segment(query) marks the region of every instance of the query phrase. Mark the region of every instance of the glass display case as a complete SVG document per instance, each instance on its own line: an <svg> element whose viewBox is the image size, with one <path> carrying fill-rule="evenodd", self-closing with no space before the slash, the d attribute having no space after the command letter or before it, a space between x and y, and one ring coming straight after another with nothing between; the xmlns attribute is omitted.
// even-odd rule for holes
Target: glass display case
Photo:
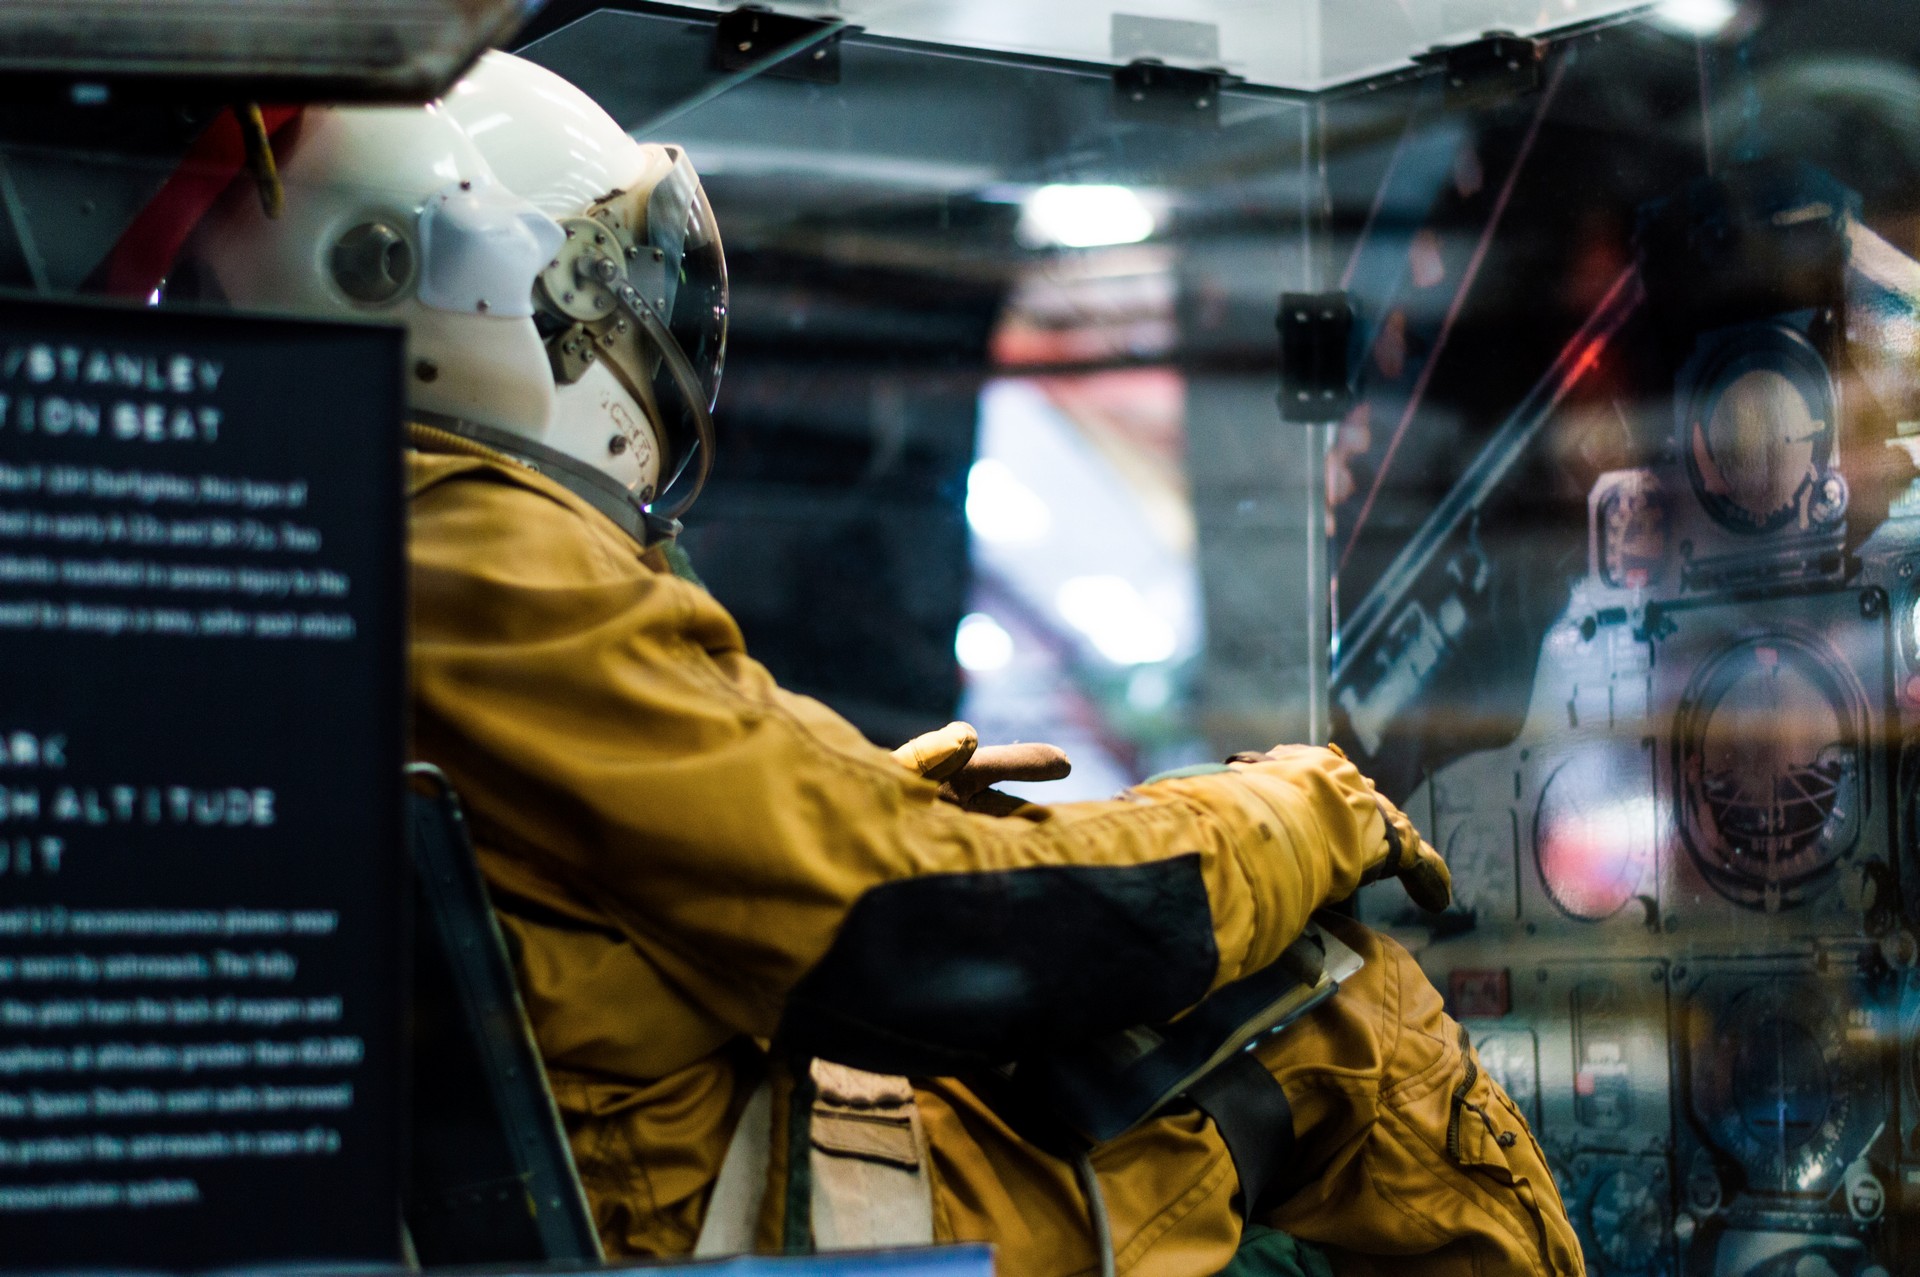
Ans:
<svg viewBox="0 0 1920 1277"><path fill-rule="evenodd" d="M732 266L732 340L719 401L719 462L684 536L694 564L782 683L823 698L886 746L963 716L989 741L1051 739L1075 759L1070 779L1021 791L1039 799L1102 797L1157 772L1283 741L1333 739L1406 810L1452 866L1454 906L1423 916L1393 884L1366 889L1354 908L1414 951L1546 1147L1593 1273L1606 1277L1872 1277L1920 1270L1920 8L1890 0L1182 0L1141 9L950 0L844 0L765 7L554 0L532 18L516 47L592 92L636 137L685 145L710 195ZM128 292L120 252L212 110L88 116L77 97L55 114L0 107L0 283L52 295ZM1282 340L1283 296L1351 317L1323 330L1310 367ZM1282 406L1309 385L1331 406L1315 414Z"/></svg>
<svg viewBox="0 0 1920 1277"><path fill-rule="evenodd" d="M1333 684L1337 738L1411 813L1450 861L1458 895L1442 918L1415 918L1392 892L1371 892L1364 915L1403 934L1543 1138L1594 1273L1878 1273L1911 1268L1920 1092L1915 1083L1913 634L1914 462L1920 189L1920 16L1894 5L1672 6L1553 47L1534 94L1475 105L1445 84L1405 84L1325 103L1329 252L1342 266L1359 316L1359 400L1340 425L1329 472L1338 622Z"/></svg>
<svg viewBox="0 0 1920 1277"><path fill-rule="evenodd" d="M712 15L653 9L556 23L528 52L601 93L630 95L623 119L686 143L709 178L736 265L738 343L725 395L727 454L690 537L698 562L775 668L893 740L958 710L992 736L1059 739L1080 766L1064 796L1104 793L1159 768L1327 730L1448 856L1458 899L1444 916L1418 916L1395 886L1369 889L1358 910L1413 948L1544 1141L1595 1274L1749 1277L1906 1271L1920 1249L1908 1203L1920 1200L1920 865L1914 857L1920 622L1920 13L1893 4L1421 5L1156 6L1153 20L1078 8L846 3L777 10L819 24L838 78L711 71ZM1321 425L1283 421L1276 312L1283 293L1342 294L1353 314L1340 419Z"/></svg>

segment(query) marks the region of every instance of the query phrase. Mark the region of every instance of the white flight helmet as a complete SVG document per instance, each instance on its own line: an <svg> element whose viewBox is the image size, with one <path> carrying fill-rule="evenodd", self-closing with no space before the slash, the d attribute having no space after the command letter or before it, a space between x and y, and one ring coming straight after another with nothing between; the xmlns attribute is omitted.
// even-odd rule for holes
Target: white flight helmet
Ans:
<svg viewBox="0 0 1920 1277"><path fill-rule="evenodd" d="M665 533L701 489L713 457L711 409L721 370L727 325L727 283L720 239L698 178L679 148L637 143L583 92L551 72L511 55L492 51L437 105L308 109L280 169L286 197L282 217L266 218L249 184L238 182L203 220L169 281L168 292L311 316L362 318L404 323L409 332L409 401L417 418L522 457L596 505L645 542ZM670 509L654 503L678 479Z"/></svg>

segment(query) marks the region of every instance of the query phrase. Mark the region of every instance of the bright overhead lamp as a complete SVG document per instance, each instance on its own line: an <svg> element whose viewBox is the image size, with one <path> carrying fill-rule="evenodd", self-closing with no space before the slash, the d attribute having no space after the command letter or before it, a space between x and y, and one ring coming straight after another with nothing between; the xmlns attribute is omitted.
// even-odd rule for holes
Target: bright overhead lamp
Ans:
<svg viewBox="0 0 1920 1277"><path fill-rule="evenodd" d="M995 458L981 458L970 468L965 506L966 517L974 535L987 542L1012 545L1033 544L1045 540L1052 527L1052 512L1046 501L1018 478L1010 467Z"/></svg>
<svg viewBox="0 0 1920 1277"><path fill-rule="evenodd" d="M1054 604L1063 618L1090 641L1103 657L1117 665L1143 665L1167 660L1175 654L1178 644L1173 628L1158 614L1130 581L1115 575L1092 575L1070 578L1058 590Z"/></svg>
<svg viewBox="0 0 1920 1277"><path fill-rule="evenodd" d="M1050 246L1084 248L1138 243L1155 231L1155 216L1135 190L1119 185L1059 185L1040 186L1024 199L1018 234L1022 241L1036 247Z"/></svg>
<svg viewBox="0 0 1920 1277"><path fill-rule="evenodd" d="M486 46L505 37L537 6L537 0L140 0L64 0L46 3L0 0L0 83L7 83L7 96L59 86L79 105L104 105L121 90L203 100L240 99L295 103L326 100L421 102L440 95Z"/></svg>
<svg viewBox="0 0 1920 1277"><path fill-rule="evenodd" d="M992 616L982 613L970 613L962 619L956 631L955 652L959 665L972 672L985 673L1002 669L1010 663L1014 654L1014 641L1010 633Z"/></svg>
<svg viewBox="0 0 1920 1277"><path fill-rule="evenodd" d="M1681 33L1702 38L1710 38L1719 34L1738 15L1738 6L1734 0L1665 0L1654 8L1651 17L1656 24Z"/></svg>

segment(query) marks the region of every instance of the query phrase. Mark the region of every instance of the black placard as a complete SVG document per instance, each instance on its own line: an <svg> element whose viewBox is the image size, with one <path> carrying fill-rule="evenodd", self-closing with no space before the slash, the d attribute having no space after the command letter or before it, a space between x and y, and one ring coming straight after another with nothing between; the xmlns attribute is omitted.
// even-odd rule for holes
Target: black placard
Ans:
<svg viewBox="0 0 1920 1277"><path fill-rule="evenodd" d="M403 725L402 333L398 329L0 299L0 1054L0 1268L125 1264L178 1271L269 1260L393 1261L398 1251L403 855L399 780Z"/></svg>

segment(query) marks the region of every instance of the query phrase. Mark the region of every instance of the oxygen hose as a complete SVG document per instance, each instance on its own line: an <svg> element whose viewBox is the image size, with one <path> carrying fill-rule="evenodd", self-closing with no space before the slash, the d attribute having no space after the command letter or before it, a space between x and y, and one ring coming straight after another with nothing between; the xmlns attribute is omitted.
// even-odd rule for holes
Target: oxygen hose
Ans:
<svg viewBox="0 0 1920 1277"><path fill-rule="evenodd" d="M1081 1151L1074 1161L1075 1172L1088 1205L1089 1218L1098 1260L1100 1277L1116 1277L1116 1261L1110 1221L1104 1196L1095 1170L1092 1164L1090 1151Z"/></svg>

